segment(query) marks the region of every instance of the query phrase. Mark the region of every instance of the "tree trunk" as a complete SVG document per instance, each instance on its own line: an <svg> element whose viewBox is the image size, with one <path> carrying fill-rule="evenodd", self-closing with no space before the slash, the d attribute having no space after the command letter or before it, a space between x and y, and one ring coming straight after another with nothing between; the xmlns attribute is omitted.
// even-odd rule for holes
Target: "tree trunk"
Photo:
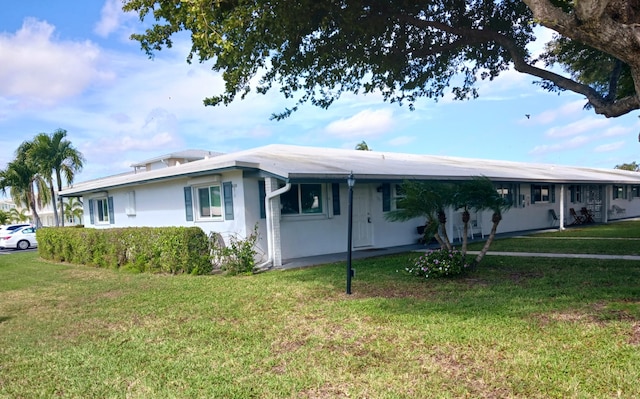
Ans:
<svg viewBox="0 0 640 399"><path fill-rule="evenodd" d="M488 238L480 252L474 260L474 264L476 265L480 263L488 251L494 238L497 231L498 225L503 217L499 213L494 213L492 219L493 224Z"/></svg>
<svg viewBox="0 0 640 399"><path fill-rule="evenodd" d="M58 197L59 199L60 212L61 220L61 226L64 227L65 223L64 204L63 199L62 197Z"/></svg>
<svg viewBox="0 0 640 399"><path fill-rule="evenodd" d="M29 203L31 209L34 221L35 227L38 228L42 227L42 224L39 216L37 210L36 205L35 198L33 193L30 194Z"/></svg>
<svg viewBox="0 0 640 399"><path fill-rule="evenodd" d="M462 246L461 251L463 257L466 255L468 242L468 226L470 219L470 215L467 209L465 209L462 214L463 228Z"/></svg>
<svg viewBox="0 0 640 399"><path fill-rule="evenodd" d="M56 227L60 226L59 225L59 221L57 204L54 186L52 181L49 183L51 195L52 206L54 213L54 222Z"/></svg>
<svg viewBox="0 0 640 399"><path fill-rule="evenodd" d="M452 247L448 235L446 228L446 214L444 210L440 210L439 212L438 210L438 218L440 225L440 229L442 240L444 246L447 250L451 251Z"/></svg>

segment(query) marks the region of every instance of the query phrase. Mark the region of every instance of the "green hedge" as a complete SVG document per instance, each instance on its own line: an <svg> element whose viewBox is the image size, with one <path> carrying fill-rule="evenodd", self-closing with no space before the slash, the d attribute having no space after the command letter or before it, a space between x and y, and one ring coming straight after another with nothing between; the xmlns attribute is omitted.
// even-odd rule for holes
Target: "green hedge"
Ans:
<svg viewBox="0 0 640 399"><path fill-rule="evenodd" d="M206 274L211 272L212 266L209 255L208 239L205 233L198 227L153 227L100 229L67 227L39 228L36 233L40 256L45 259L106 268L135 270L141 272L163 272L175 274L187 273L192 274Z"/></svg>

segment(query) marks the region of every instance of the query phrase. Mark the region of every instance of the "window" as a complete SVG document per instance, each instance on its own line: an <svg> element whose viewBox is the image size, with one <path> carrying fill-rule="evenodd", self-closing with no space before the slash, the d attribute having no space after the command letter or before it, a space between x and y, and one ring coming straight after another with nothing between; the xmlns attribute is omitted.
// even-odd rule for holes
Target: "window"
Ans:
<svg viewBox="0 0 640 399"><path fill-rule="evenodd" d="M632 198L636 198L640 197L640 185L634 185L632 186L631 187L631 192Z"/></svg>
<svg viewBox="0 0 640 399"><path fill-rule="evenodd" d="M613 185L613 199L626 199L627 197L627 193L626 186L617 185Z"/></svg>
<svg viewBox="0 0 640 399"><path fill-rule="evenodd" d="M135 191L131 191L127 193L127 205L125 209L125 211L126 215L131 216L137 215L136 214L136 213Z"/></svg>
<svg viewBox="0 0 640 399"><path fill-rule="evenodd" d="M401 200L405 198L406 197L406 193L402 185L400 184L395 184L394 187L395 192L394 199L394 205L393 205L395 209L403 209L401 205L400 206L399 206L398 202L400 201L400 205L401 203Z"/></svg>
<svg viewBox="0 0 640 399"><path fill-rule="evenodd" d="M115 224L114 212L113 197L100 197L102 198L90 199L89 201L90 223L93 224Z"/></svg>
<svg viewBox="0 0 640 399"><path fill-rule="evenodd" d="M197 202L198 216L200 219L215 218L221 218L222 214L221 189L220 185L212 185L214 186L202 187L197 188Z"/></svg>
<svg viewBox="0 0 640 399"><path fill-rule="evenodd" d="M555 202L555 185L531 185L531 203L551 203Z"/></svg>
<svg viewBox="0 0 640 399"><path fill-rule="evenodd" d="M109 211L108 202L107 198L101 198L94 201L96 202L97 220L98 223L109 223L110 219L109 218Z"/></svg>
<svg viewBox="0 0 640 399"><path fill-rule="evenodd" d="M284 215L311 214L320 214L323 212L322 201L322 184L292 184L290 190L280 196L281 206L281 213Z"/></svg>
<svg viewBox="0 0 640 399"><path fill-rule="evenodd" d="M520 206L519 184L500 183L496 185L496 190L500 197L505 199L510 205L515 206Z"/></svg>
<svg viewBox="0 0 640 399"><path fill-rule="evenodd" d="M580 203L584 202L583 199L583 187L579 185L570 185L569 187L570 195L570 199L571 203Z"/></svg>

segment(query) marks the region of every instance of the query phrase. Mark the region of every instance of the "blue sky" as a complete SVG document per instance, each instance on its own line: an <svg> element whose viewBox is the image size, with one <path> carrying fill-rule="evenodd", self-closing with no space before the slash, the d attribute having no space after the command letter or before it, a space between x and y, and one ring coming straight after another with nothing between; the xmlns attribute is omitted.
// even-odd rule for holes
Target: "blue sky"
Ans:
<svg viewBox="0 0 640 399"><path fill-rule="evenodd" d="M326 111L307 105L284 121L270 121L270 115L293 105L274 91L265 95L252 95L227 107L203 107L202 99L222 91L223 80L205 64L188 65L185 60L190 43L179 40L171 50L163 50L151 61L128 36L143 29L136 16L122 13L119 0L58 0L54 1L22 0L2 9L0 21L0 169L13 159L16 146L42 132L50 133L59 128L68 130L68 138L85 156L86 164L77 181L128 171L132 163L185 148L229 152L275 143L326 147L351 148L364 139L373 150L613 168L617 164L638 160L640 121L636 112L614 119L606 119L582 108L586 101L581 96L569 93L559 95L541 90L529 76L508 71L492 82L480 82L480 99L461 102L446 97L437 102L427 99L418 100L415 111L383 102L379 95L357 96L347 94ZM540 31L541 39L550 37L550 32ZM531 47L533 52L542 47L542 42Z"/></svg>

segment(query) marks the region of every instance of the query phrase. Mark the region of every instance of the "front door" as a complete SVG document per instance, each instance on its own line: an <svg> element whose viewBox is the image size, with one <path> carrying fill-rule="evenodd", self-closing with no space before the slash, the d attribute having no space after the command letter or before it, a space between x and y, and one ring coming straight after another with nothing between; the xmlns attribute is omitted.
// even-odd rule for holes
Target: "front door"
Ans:
<svg viewBox="0 0 640 399"><path fill-rule="evenodd" d="M371 216L371 195L369 185L360 186L356 185L354 188L353 213L353 248L372 246L373 242L373 226Z"/></svg>

